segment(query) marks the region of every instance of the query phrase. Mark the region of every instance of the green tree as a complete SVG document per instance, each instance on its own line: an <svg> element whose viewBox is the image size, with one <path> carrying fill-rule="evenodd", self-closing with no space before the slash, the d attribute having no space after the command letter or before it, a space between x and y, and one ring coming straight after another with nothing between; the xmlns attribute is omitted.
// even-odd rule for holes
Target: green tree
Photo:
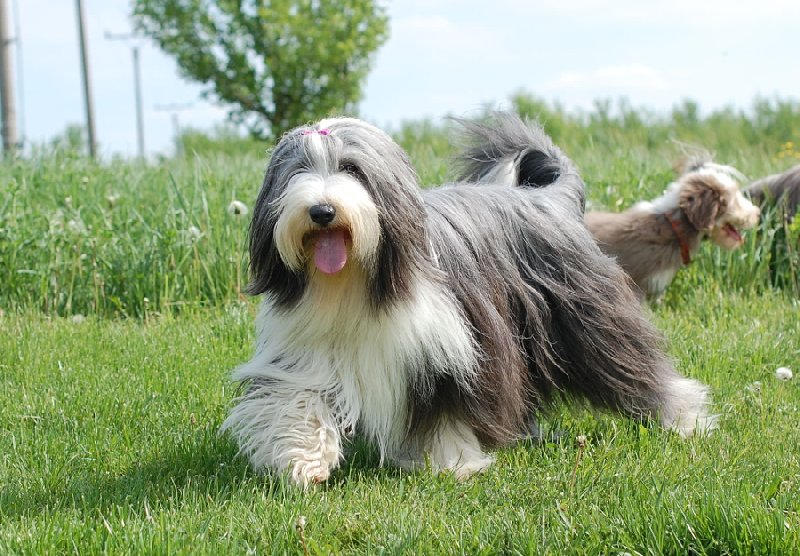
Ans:
<svg viewBox="0 0 800 556"><path fill-rule="evenodd" d="M230 106L229 115L234 122L245 124L253 135L262 138L274 138L296 125L336 113L353 110L361 95L361 86L370 68L373 54L388 39L388 17L385 9L374 0L133 0L133 18L137 29L152 39L166 52L174 57L185 78L208 85L204 94Z"/></svg>

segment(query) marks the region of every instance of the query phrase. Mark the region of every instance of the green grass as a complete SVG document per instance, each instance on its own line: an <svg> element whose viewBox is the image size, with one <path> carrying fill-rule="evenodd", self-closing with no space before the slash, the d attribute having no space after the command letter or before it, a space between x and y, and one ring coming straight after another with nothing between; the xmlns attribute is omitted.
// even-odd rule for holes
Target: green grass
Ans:
<svg viewBox="0 0 800 556"><path fill-rule="evenodd" d="M311 553L345 552L366 553L515 553L788 554L800 547L800 427L800 392L797 381L779 382L773 376L776 367L800 360L798 303L776 292L762 297L718 294L712 290L700 290L659 307L655 316L666 331L681 370L712 385L721 427L711 438L684 441L657 428L646 428L621 418L563 406L550 417L548 440L498 451L496 465L466 484L425 472L410 474L378 466L377 456L360 443L328 485L305 492L287 485L284 479L253 476L227 437L216 434L234 391L227 379L229 369L249 356L252 317L246 309L149 319L146 323L90 318L83 322L32 314L6 315L0 322L0 553L261 553L299 552L302 546L293 525L301 514L308 521L304 533ZM578 456L577 434L589 437L572 484L571 478Z"/></svg>
<svg viewBox="0 0 800 556"><path fill-rule="evenodd" d="M97 165L69 150L36 153L32 157L0 165L0 310L35 310L48 314L144 317L146 313L176 313L222 306L240 298L246 279L246 230L249 217L234 217L225 210L233 199L252 207L267 162L266 145L222 137L217 143L187 142L186 156L151 166L120 161ZM623 209L642 199L657 196L674 177L672 168L682 154L674 140L697 142L718 153L717 161L731 164L752 177L782 170L800 161L800 152L786 145L800 145L793 129L800 129L800 105L788 102L761 105L750 120L735 114L717 114L688 126L685 115L665 122L622 106L618 114L605 105L583 118L572 117L520 96L513 103L526 115L540 118L578 165L588 185L590 206ZM782 238L800 238L800 224L793 230L767 233L718 265L720 255L703 269L713 280L728 280L723 274L739 276L736 287L782 287L800 295L800 243ZM395 131L396 138L408 151L424 185L439 184L451 177L449 160L457 147L452 126L411 122Z"/></svg>
<svg viewBox="0 0 800 556"><path fill-rule="evenodd" d="M245 299L247 218L236 218L225 210L234 198L252 206L266 162L265 145L243 142L220 146L194 138L184 157L150 166L117 160L97 165L69 151L42 153L0 167L0 554L105 553L204 554L303 553L297 517L307 518L302 535L309 553L788 554L800 551L800 382L775 380L775 368L785 365L800 373L800 231L766 219L740 250L725 253L707 244L689 267L683 268L652 316L665 332L678 369L711 385L721 428L710 438L684 441L664 431L571 405L561 405L547 418L545 441L523 443L496 453L497 464L465 484L424 471L410 474L381 466L372 448L358 442L328 484L305 492L288 485L283 477L254 476L228 437L216 434L236 390L228 380L230 369L250 357L255 301ZM782 170L798 160L800 109L795 103L759 104L751 117L721 112L699 121L689 105L661 120L624 107L616 113L601 105L596 112L575 118L530 99L516 97L513 103L525 113L539 115L586 177L591 206L621 209L661 193L680 154L673 139L701 143L752 177ZM394 134L408 150L424 184L445 182L454 145L440 127L424 122L406 124ZM581 434L589 439L582 452L574 440Z"/></svg>
<svg viewBox="0 0 800 556"><path fill-rule="evenodd" d="M253 203L267 160L263 152L252 152L232 160L226 157L200 159L195 157L154 166L120 162L100 165L66 152L43 156L0 167L0 309L30 307L54 315L88 314L143 317L147 311L172 312L223 304L237 297L247 279L245 233L250 217L229 215L226 208L235 199Z"/></svg>

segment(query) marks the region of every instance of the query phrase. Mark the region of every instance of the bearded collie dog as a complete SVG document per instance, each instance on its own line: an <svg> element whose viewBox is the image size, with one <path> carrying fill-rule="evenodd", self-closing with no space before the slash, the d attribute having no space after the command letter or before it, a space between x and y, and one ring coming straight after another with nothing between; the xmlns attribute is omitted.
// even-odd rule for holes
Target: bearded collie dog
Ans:
<svg viewBox="0 0 800 556"><path fill-rule="evenodd" d="M658 299L681 268L690 263L705 238L726 249L737 249L743 242L742 230L751 228L758 223L760 212L739 190L741 174L733 168L708 161L693 164L656 199L639 203L621 213L590 211L585 216L586 224L604 252L615 257L631 278L641 298Z"/></svg>
<svg viewBox="0 0 800 556"><path fill-rule="evenodd" d="M776 206L780 216L786 222L791 223L800 208L800 165L797 165L782 173L770 175L755 181L748 186L744 192L754 203L762 207Z"/></svg>
<svg viewBox="0 0 800 556"><path fill-rule="evenodd" d="M583 223L584 183L573 165L539 127L502 112L485 122L463 122L472 143L465 151L462 180L439 188L422 190L408 156L387 134L360 119L332 118L288 132L274 149L253 213L250 229L251 294L263 295L253 358L233 372L243 389L224 424L257 471L285 472L299 486L326 481L342 460L347 441L357 434L376 445L383 460L408 468L425 467L464 479L492 464L491 450L528 435L532 421L556 399L571 397L641 420L655 420L685 437L712 428L707 387L678 373L663 351L662 337L647 319L621 268L600 250Z"/></svg>

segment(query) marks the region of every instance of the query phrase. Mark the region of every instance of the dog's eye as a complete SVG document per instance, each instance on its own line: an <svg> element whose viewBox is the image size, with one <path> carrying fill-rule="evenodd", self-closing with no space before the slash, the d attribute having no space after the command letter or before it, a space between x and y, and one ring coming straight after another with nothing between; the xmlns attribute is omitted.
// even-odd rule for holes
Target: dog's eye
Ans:
<svg viewBox="0 0 800 556"><path fill-rule="evenodd" d="M339 172L347 173L354 178L361 182L364 182L366 178L362 170L354 163L345 161L339 164Z"/></svg>

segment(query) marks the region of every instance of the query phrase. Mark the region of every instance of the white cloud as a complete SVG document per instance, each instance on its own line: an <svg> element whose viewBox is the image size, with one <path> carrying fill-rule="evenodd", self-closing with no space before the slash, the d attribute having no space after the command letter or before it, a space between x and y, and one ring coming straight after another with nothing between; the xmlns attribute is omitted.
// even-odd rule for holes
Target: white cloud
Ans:
<svg viewBox="0 0 800 556"><path fill-rule="evenodd" d="M722 0L674 0L666 1L638 0L561 0L557 1L498 0L498 9L541 17L552 15L567 17L576 22L604 23L613 22L623 22L645 24L673 24L678 23L686 25L707 26L741 24L747 25L759 20L796 19L800 16L800 3L795 0L742 0L738 1Z"/></svg>
<svg viewBox="0 0 800 556"><path fill-rule="evenodd" d="M796 0L673 0L668 2L649 0L494 0L408 0L393 2L384 1L391 13L391 39L378 53L365 90L362 114L387 125L415 117L468 113L486 102L504 102L514 90L524 89L571 106L591 107L593 99L626 96L637 105L667 109L677 100L690 97L708 108L733 103L746 107L757 93L796 97L800 88L800 72L791 71L796 54L790 46L800 25L800 3ZM18 101L21 118L24 103L27 139L44 140L83 118L74 0L13 0L21 15L25 98ZM136 153L132 71L129 45L104 39L104 31L123 32L131 29L127 16L131 0L85 0L99 139L105 152ZM179 114L180 124L209 127L222 119L224 111L199 100L200 85L188 84L177 75L174 61L149 44L141 52L147 150L170 150L172 129L169 113L155 110L155 105L193 103L195 107Z"/></svg>
<svg viewBox="0 0 800 556"><path fill-rule="evenodd" d="M417 16L399 18L392 23L392 39L394 43L403 45L405 55L410 57L408 46L427 57L425 63L430 63L430 59L439 60L455 57L462 59L468 56L487 58L494 56L498 45L503 43L503 37L494 27L471 23L461 22L439 15Z"/></svg>
<svg viewBox="0 0 800 556"><path fill-rule="evenodd" d="M640 63L631 63L633 64L600 67L585 71L569 71L561 73L555 78L545 83L542 88L549 91L556 91L568 89L580 89L649 90L658 91L663 90L673 83L679 72L666 73Z"/></svg>

